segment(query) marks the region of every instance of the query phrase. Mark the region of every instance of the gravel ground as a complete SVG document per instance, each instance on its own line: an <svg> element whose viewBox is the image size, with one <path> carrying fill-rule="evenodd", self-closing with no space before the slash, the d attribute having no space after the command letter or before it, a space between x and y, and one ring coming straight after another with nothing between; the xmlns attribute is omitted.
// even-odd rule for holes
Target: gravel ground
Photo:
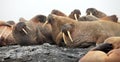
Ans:
<svg viewBox="0 0 120 62"><path fill-rule="evenodd" d="M0 62L78 62L78 58L79 59L87 53L93 46L92 46L88 48L73 48L59 47L55 45L51 45L47 43L46 43L42 45L23 46L16 45L10 46L8 46L0 47Z"/></svg>

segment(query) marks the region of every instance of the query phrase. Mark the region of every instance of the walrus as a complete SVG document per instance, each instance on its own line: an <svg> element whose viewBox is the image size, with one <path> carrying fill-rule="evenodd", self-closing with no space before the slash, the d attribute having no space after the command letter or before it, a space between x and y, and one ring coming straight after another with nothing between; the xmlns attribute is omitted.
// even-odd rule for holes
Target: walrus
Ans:
<svg viewBox="0 0 120 62"><path fill-rule="evenodd" d="M27 20L25 18L21 17L19 18L19 22L26 22Z"/></svg>
<svg viewBox="0 0 120 62"><path fill-rule="evenodd" d="M69 14L68 18L69 17L73 19L78 21L79 17L80 17L81 13L79 9L75 9Z"/></svg>
<svg viewBox="0 0 120 62"><path fill-rule="evenodd" d="M11 20L10 20L5 23L7 23L11 25L15 25L15 22Z"/></svg>
<svg viewBox="0 0 120 62"><path fill-rule="evenodd" d="M77 22L79 21L74 21L74 20L67 17L58 16L51 14L48 17L48 21L49 21L52 27L52 36L57 45L58 45L62 44L62 42L68 47L88 47L92 45L103 43L106 38L113 36L120 36L120 24L112 22L106 21L87 21L85 22L81 21Z"/></svg>
<svg viewBox="0 0 120 62"><path fill-rule="evenodd" d="M112 37L110 37L105 40L104 43L111 44L112 44L114 49L116 49L120 48L120 37L116 36Z"/></svg>
<svg viewBox="0 0 120 62"><path fill-rule="evenodd" d="M91 15L91 14L96 17L99 18L101 18L107 16L106 14L94 8L88 8L86 11L87 15Z"/></svg>
<svg viewBox="0 0 120 62"><path fill-rule="evenodd" d="M51 14L54 14L59 16L63 16L67 17L67 15L66 15L62 12L56 9L53 9L51 12Z"/></svg>
<svg viewBox="0 0 120 62"><path fill-rule="evenodd" d="M46 42L50 42L51 41L51 37L50 37L52 29L51 31L51 27L50 24L46 24L44 27L41 25L45 24L42 22L45 22L46 19L47 18L42 15L38 15L34 17L28 21L24 22L21 22L17 23L15 27L14 26L13 35L14 36L16 41L21 45L31 45L42 44Z"/></svg>
<svg viewBox="0 0 120 62"><path fill-rule="evenodd" d="M82 16L79 18L77 19L80 21L98 21L100 19L92 15L85 15L87 16Z"/></svg>
<svg viewBox="0 0 120 62"><path fill-rule="evenodd" d="M120 61L119 56L120 58L120 54L119 51L120 53L120 48L118 49L114 49L113 45L111 44L105 43L103 44L102 44L92 49L86 54L84 54L86 55L82 57L79 61L80 62L119 62Z"/></svg>
<svg viewBox="0 0 120 62"><path fill-rule="evenodd" d="M116 15L112 15L110 16L106 16L102 18L100 18L100 20L109 21L116 22L117 24L118 20L118 17Z"/></svg>
<svg viewBox="0 0 120 62"><path fill-rule="evenodd" d="M17 44L12 34L12 30L13 28L10 24L3 21L0 21L0 46L12 45Z"/></svg>

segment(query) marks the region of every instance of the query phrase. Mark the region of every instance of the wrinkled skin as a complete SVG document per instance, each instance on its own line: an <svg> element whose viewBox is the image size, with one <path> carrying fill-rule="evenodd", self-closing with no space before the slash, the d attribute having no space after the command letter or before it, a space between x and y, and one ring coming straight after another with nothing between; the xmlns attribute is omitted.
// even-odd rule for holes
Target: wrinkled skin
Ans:
<svg viewBox="0 0 120 62"><path fill-rule="evenodd" d="M5 22L0 21L0 46L12 45L17 44L15 41L14 36L13 38L12 31L13 27L9 24Z"/></svg>
<svg viewBox="0 0 120 62"><path fill-rule="evenodd" d="M106 14L94 8L88 8L86 11L87 16L88 15L92 15L91 14L94 16L98 18L101 18L107 16Z"/></svg>
<svg viewBox="0 0 120 62"><path fill-rule="evenodd" d="M47 18L42 15L38 15L34 17L29 21L23 22L21 22L17 23L15 27L14 26L13 34L16 40L16 42L17 40L19 44L22 45L29 45L42 44L46 42L51 42L52 38L51 40L51 37L49 37L51 34L51 28L50 24L48 24L43 27L42 28L43 23L46 19ZM24 28L25 31L23 31ZM48 37L46 37L47 35Z"/></svg>
<svg viewBox="0 0 120 62"><path fill-rule="evenodd" d="M111 36L120 36L120 24L112 22L104 21L100 21L84 22L80 21L82 22L78 21L80 22L75 21L72 19L66 17L58 16L50 14L48 17L48 19L52 26L53 30L52 29L52 34L53 38L56 43L56 44L60 45L63 41L65 38L66 42L66 44L65 41L63 42L67 45L65 46L72 47L87 47L91 45L103 43L105 39ZM68 31L69 31L71 35L73 41L71 41L67 33L65 32ZM62 33L66 34L64 35L64 39L63 40L63 35Z"/></svg>
<svg viewBox="0 0 120 62"><path fill-rule="evenodd" d="M72 18L72 19L76 20L74 14L75 16L75 13L78 20L81 14L80 10L78 9L76 9L74 10L70 13L68 17Z"/></svg>

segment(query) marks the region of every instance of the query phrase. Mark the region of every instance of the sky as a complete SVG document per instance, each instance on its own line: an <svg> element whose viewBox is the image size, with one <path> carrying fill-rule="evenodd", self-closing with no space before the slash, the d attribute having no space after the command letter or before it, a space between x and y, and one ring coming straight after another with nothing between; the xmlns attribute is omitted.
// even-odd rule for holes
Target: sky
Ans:
<svg viewBox="0 0 120 62"><path fill-rule="evenodd" d="M120 6L119 8L120 4L120 0L0 0L0 20L8 21L10 20L14 20L15 22L19 22L18 21L20 17L24 17L27 21L28 20L37 15L40 14L48 16L53 9L55 9L59 10L68 15L71 14L69 13L75 9L79 9L81 11L82 15L86 15L87 14L85 12L87 8L95 8L107 14L107 15L111 15L116 14L120 19Z"/></svg>

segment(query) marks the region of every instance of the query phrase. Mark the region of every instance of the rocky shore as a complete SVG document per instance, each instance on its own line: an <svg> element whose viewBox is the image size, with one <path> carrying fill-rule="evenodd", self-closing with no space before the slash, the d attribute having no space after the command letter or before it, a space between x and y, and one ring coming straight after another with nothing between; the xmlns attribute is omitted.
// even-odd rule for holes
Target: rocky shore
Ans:
<svg viewBox="0 0 120 62"><path fill-rule="evenodd" d="M63 47L59 47L55 45L51 45L47 43L46 43L42 45L23 46L15 45L10 46L6 46L0 47L0 62L77 62L79 58L80 58L89 51L92 47L86 48L71 48Z"/></svg>

